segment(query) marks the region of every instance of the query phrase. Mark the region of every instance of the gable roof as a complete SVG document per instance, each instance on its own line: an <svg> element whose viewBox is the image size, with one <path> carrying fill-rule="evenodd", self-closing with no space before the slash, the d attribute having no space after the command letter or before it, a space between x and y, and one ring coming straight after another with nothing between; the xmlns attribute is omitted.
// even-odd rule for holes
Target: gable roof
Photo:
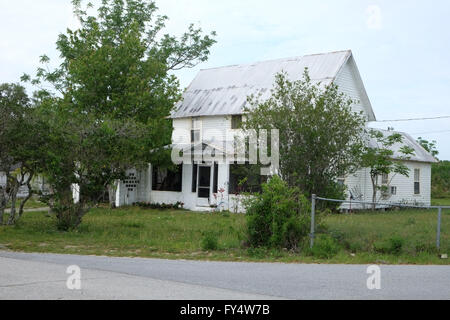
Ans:
<svg viewBox="0 0 450 320"><path fill-rule="evenodd" d="M403 143L397 143L393 145L390 149L394 152L393 159L401 159L402 154L400 150L403 146L407 146L412 148L414 150L414 154L409 157L408 161L413 161L429 163L437 163L438 161L427 151L411 136L409 134L402 132L382 130L380 129L373 129L382 132L385 137L387 137L395 133L401 134L403 138ZM380 146L376 139L372 138L369 141L369 147L375 148Z"/></svg>
<svg viewBox="0 0 450 320"><path fill-rule="evenodd" d="M219 115L235 115L242 114L248 96L261 94L263 100L269 98L274 84L276 74L282 71L287 72L292 81L302 79L305 68L309 68L309 74L313 82L328 85L334 81L343 67L352 56L351 50L333 52L260 62L251 64L237 65L201 70L192 82L183 95L183 99L176 105L171 117L178 118ZM358 73L357 79L360 83L358 86L362 92L364 102L370 110L368 115L372 117L373 111L361 80Z"/></svg>

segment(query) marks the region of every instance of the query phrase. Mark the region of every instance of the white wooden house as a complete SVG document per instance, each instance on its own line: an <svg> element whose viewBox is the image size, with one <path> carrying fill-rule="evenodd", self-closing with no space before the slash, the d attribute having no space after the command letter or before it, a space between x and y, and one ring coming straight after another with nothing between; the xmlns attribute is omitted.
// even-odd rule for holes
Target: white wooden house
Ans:
<svg viewBox="0 0 450 320"><path fill-rule="evenodd" d="M370 122L376 120L372 107L351 51L335 52L261 62L252 64L231 66L201 70L185 92L182 101L177 104L172 115L174 131L173 136L173 143L186 145L201 144L202 148L211 147L219 150L233 138L227 133L234 131L237 123L242 120L247 99L252 94L261 95L262 99L269 96L277 73L282 71L287 72L291 80L299 80L303 77L304 69L308 68L311 79L324 85L335 83L340 90L358 102L352 106L355 111L362 111ZM211 206L220 204L221 209L240 210L238 198L234 194L236 190L236 179L230 169L230 164L207 161L195 164L189 162L181 164L178 172L168 172L149 165L146 170L130 170L128 180L119 183L116 194L116 206L131 205L137 202L172 204L179 202L183 203L185 208L191 210L211 210ZM435 160L410 137L406 135L407 141L417 152L417 156L407 163L413 173L410 178L394 177L392 181L392 199L420 202L426 204L430 204L431 163ZM349 197L370 201L372 193L368 170L362 170L356 174L345 178L343 182L348 185ZM420 195L415 193L417 186L418 179Z"/></svg>
<svg viewBox="0 0 450 320"><path fill-rule="evenodd" d="M431 203L431 172L432 164L438 161L430 154L408 134L399 132L402 136L404 141L401 144L397 143L390 148L395 152L393 158L403 162L409 169L409 176L405 176L397 174L384 175L379 178L379 185L385 187L385 191L378 191L376 202L381 203L399 203L429 206ZM343 180L347 187L348 199L366 202L372 202L372 197L373 191L369 168L364 168L354 174L350 175ZM407 161L401 160L402 156L400 149L404 144L414 149L414 153ZM370 205L365 205L353 204L351 208L361 208L370 207ZM393 134L393 131L379 130L386 136ZM371 147L377 147L377 142L371 139L370 143ZM351 204L346 204L344 208L349 208Z"/></svg>

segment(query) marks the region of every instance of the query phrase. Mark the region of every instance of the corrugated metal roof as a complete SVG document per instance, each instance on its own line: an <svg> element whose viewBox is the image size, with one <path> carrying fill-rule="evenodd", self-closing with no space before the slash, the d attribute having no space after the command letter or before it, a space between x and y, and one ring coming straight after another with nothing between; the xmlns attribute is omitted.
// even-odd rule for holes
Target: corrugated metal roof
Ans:
<svg viewBox="0 0 450 320"><path fill-rule="evenodd" d="M404 155L399 151L403 146L407 146L412 148L414 150L414 154L410 156L410 161L414 161L430 163L437 163L438 161L416 141L413 137L406 133L402 132L382 130L380 129L373 129L383 133L385 137L397 133L401 134L403 138L403 143L397 143L392 146L391 149L394 153L393 159L399 159ZM370 139L369 146L373 148L376 147L380 147L376 139Z"/></svg>
<svg viewBox="0 0 450 320"><path fill-rule="evenodd" d="M262 99L269 97L277 73L283 71L287 72L292 81L302 79L305 68L308 68L311 79L316 82L321 82L325 85L332 83L342 67L352 54L351 50L335 52L261 62L243 65L239 65L201 70L183 95L183 99L175 106L175 110L172 114L172 118L177 118L201 116L242 114L243 108L247 101L247 97L253 94L261 94Z"/></svg>

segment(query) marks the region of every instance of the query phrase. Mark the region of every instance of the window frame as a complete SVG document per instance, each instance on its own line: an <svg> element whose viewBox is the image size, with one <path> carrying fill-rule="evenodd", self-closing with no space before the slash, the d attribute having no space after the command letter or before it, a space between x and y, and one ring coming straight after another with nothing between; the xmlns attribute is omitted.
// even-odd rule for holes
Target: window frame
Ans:
<svg viewBox="0 0 450 320"><path fill-rule="evenodd" d="M397 186L391 186L390 189L390 194L393 195L397 195L398 190Z"/></svg>
<svg viewBox="0 0 450 320"><path fill-rule="evenodd" d="M234 130L238 130L242 128L243 118L243 116L241 115L232 115L231 118L231 129Z"/></svg>
<svg viewBox="0 0 450 320"><path fill-rule="evenodd" d="M201 119L198 117L192 117L191 120L191 143L197 143L201 142L201 130L202 126Z"/></svg>
<svg viewBox="0 0 450 320"><path fill-rule="evenodd" d="M152 191L169 192L182 192L183 186L183 165L178 165L175 170L171 170L168 168L161 168L157 166L152 166ZM165 187L166 180L171 182L170 187ZM159 182L159 178L163 177ZM178 177L178 181L174 180Z"/></svg>
<svg viewBox="0 0 450 320"><path fill-rule="evenodd" d="M419 168L415 168L417 169L414 169L414 195L421 195L421 185L420 181L421 175L421 171Z"/></svg>

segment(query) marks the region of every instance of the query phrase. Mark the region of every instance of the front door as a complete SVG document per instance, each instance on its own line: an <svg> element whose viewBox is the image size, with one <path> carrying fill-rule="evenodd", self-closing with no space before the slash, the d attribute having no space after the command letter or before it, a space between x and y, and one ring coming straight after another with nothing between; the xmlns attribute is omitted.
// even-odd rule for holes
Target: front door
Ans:
<svg viewBox="0 0 450 320"><path fill-rule="evenodd" d="M208 206L210 205L209 198L210 200L211 186L211 166L201 165L199 166L198 175L198 198L197 205L200 206Z"/></svg>

